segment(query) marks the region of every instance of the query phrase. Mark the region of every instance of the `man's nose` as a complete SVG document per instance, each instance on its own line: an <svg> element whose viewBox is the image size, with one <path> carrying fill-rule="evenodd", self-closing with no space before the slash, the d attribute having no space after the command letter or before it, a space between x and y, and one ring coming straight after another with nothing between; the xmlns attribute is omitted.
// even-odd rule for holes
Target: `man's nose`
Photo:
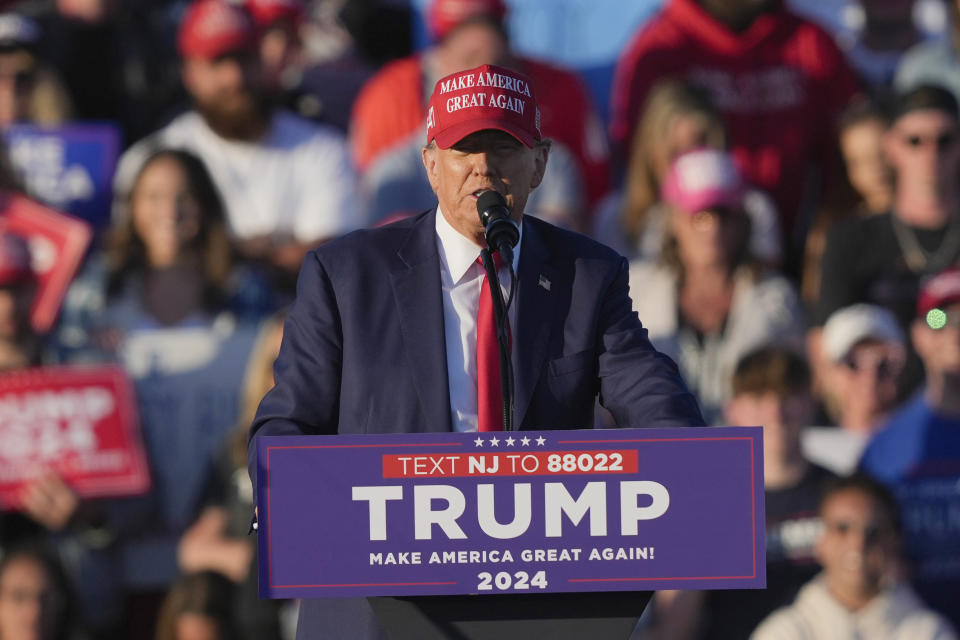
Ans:
<svg viewBox="0 0 960 640"><path fill-rule="evenodd" d="M478 175L491 175L495 170L495 165L492 157L490 153L483 151L479 151L471 154L471 157L473 172Z"/></svg>
<svg viewBox="0 0 960 640"><path fill-rule="evenodd" d="M862 527L854 526L848 530L846 537L846 543L850 548L861 552L865 550L868 545L868 534L866 528Z"/></svg>
<svg viewBox="0 0 960 640"><path fill-rule="evenodd" d="M226 59L220 62L219 76L222 86L233 88L243 87L246 83L245 72L242 63L238 60L232 59Z"/></svg>

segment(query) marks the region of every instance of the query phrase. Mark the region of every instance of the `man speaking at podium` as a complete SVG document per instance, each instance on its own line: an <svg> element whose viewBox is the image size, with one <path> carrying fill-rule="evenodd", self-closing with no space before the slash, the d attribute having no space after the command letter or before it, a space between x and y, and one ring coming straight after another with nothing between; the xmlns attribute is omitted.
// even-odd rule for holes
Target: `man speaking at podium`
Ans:
<svg viewBox="0 0 960 640"><path fill-rule="evenodd" d="M628 297L628 262L612 250L585 237L522 214L529 194L542 181L550 146L540 135L538 106L529 79L512 70L487 64L440 79L429 103L424 165L438 200L438 208L388 226L351 233L308 253L299 276L296 300L287 316L282 347L275 365L276 386L264 397L250 432L250 474L256 483L256 435L342 434L503 430L503 397L495 313L480 256L492 234L507 230L507 260L494 259L505 300L510 298L510 263L517 276L516 291L508 307L506 332L513 372L513 419L518 429L567 429L592 427L596 395L620 427L670 427L703 425L701 414L672 361L653 349ZM365 599L304 601L297 638L385 638Z"/></svg>

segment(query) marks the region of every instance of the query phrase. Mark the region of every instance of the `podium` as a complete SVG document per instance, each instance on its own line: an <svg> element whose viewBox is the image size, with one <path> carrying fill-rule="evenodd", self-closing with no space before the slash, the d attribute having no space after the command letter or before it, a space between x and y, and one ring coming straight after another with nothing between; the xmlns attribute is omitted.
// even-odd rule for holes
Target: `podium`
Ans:
<svg viewBox="0 0 960 640"><path fill-rule="evenodd" d="M304 605L302 620L313 630L321 626L335 637L361 628L372 638L383 628L392 640L628 639L655 589L743 589L766 587L761 427L716 427L707 429L642 429L527 431L512 433L432 433L332 436L270 436L257 438L260 597L319 599Z"/></svg>
<svg viewBox="0 0 960 640"><path fill-rule="evenodd" d="M368 602L392 640L529 640L535 638L549 638L553 640L628 640L652 595L651 591L641 592L621 592L470 596L396 597L370 597Z"/></svg>

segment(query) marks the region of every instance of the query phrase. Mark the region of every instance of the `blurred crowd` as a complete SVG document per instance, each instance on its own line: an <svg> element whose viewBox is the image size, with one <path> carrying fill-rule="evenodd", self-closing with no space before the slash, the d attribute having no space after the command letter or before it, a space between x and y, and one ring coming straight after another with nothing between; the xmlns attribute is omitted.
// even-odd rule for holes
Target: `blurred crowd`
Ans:
<svg viewBox="0 0 960 640"><path fill-rule="evenodd" d="M522 52L523 30L509 28L512 0L0 0L0 129L33 125L47 131L93 121L116 127L123 151L110 173L113 199L88 218L96 236L50 331L37 331L28 319L37 274L23 238L0 224L0 371L79 363L120 363L132 379L153 483L148 495L84 500L55 472L25 486L20 510L0 513L0 640L293 638L298 603L257 599L255 536L248 535L253 498L246 470L246 432L261 397L273 384L272 370L301 260L314 247L341 234L416 214L437 204L421 164L427 101L437 78L486 62L515 68L532 77L551 151L546 174L525 212L601 240L629 258L632 303L656 347L674 359L712 425L763 425L768 589L760 591L659 592L634 635L654 639L745 638L956 638L960 613L960 0L662 0L619 50L602 100L580 70ZM40 199L37 161L22 163L4 148L0 158L0 223L16 197ZM597 3L594 11L616 15L619 3Z"/></svg>

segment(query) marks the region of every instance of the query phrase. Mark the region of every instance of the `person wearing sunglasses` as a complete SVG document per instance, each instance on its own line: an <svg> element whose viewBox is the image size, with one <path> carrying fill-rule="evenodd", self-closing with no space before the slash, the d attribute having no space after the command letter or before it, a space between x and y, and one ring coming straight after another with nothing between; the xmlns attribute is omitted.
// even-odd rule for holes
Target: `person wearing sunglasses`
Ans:
<svg viewBox="0 0 960 640"><path fill-rule="evenodd" d="M864 218L854 217L837 223L828 234L822 260L819 299L813 308L813 331L810 340L819 379L826 364L821 344L823 324L833 312L856 303L868 302L891 309L904 332L910 326L919 285L923 279L960 262L960 191L957 187L960 165L960 126L957 100L948 90L928 84L897 95L887 111L888 127L882 141L884 153L894 173L894 189L890 212ZM898 385L900 399L904 399L919 385L923 377L920 362L915 355L909 355Z"/></svg>
<svg viewBox="0 0 960 640"><path fill-rule="evenodd" d="M791 606L778 610L763 622L751 636L751 640L795 639L800 640L838 640L868 638L875 640L951 640L957 637L947 621L926 607L908 585L898 575L900 532L900 517L895 497L881 484L863 473L835 480L825 490L819 509L822 527L816 546L816 554L823 567L821 574L805 585Z"/></svg>
<svg viewBox="0 0 960 640"><path fill-rule="evenodd" d="M827 420L833 426L808 428L803 435L804 450L810 458L838 473L848 473L854 469L870 437L888 418L897 405L897 380L903 367L906 355L904 334L892 313L883 307L860 303L834 312L823 328L823 348L827 363L824 369L824 382L819 389Z"/></svg>
<svg viewBox="0 0 960 640"><path fill-rule="evenodd" d="M860 463L861 469L875 476L893 489L904 512L905 541L917 590L930 606L947 616L956 628L960 626L960 551L960 525L956 516L960 511L960 356L960 267L952 267L941 272L923 284L917 301L915 318L911 324L910 337L927 373L924 387L890 419L889 423L872 438Z"/></svg>

